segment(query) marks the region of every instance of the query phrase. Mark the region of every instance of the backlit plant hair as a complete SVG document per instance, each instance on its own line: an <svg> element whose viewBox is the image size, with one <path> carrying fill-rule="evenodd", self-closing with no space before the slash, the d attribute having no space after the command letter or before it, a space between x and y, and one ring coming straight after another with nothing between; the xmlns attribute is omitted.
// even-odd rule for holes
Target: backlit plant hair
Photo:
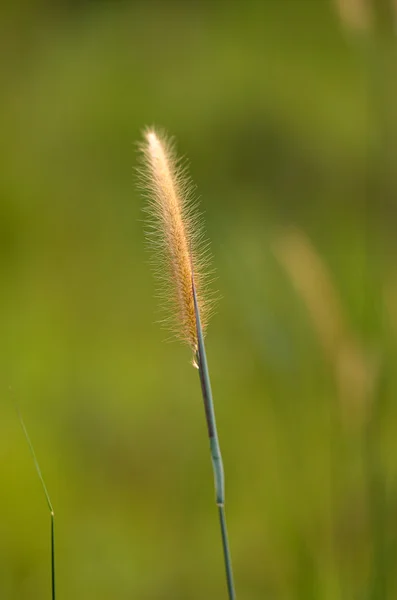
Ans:
<svg viewBox="0 0 397 600"><path fill-rule="evenodd" d="M160 295L168 311L168 321L177 337L188 343L194 354L194 364L198 369L203 399L215 481L215 490L220 522L228 591L230 600L235 600L235 594L224 507L225 496L223 466L218 437L209 375L204 342L204 333L213 304L213 299L208 288L209 257L208 246L203 240L203 232L193 192L194 188L187 174L186 168L177 157L172 144L165 135L161 135L152 128L145 131L141 148L144 160L141 178L148 200L148 239L153 248L153 253L156 269L161 285Z"/></svg>
<svg viewBox="0 0 397 600"><path fill-rule="evenodd" d="M145 209L148 215L147 239L153 250L153 264L155 274L159 281L159 295L164 312L166 316L163 321L176 337L186 342L196 353L198 346L196 320L192 290L192 283L194 283L203 331L205 331L215 301L208 287L210 268L209 245L203 240L203 229L194 194L194 187L181 160L177 158L171 140L149 128L144 134L145 142L141 144L144 160L144 165L140 172L140 179L148 200L148 204Z"/></svg>

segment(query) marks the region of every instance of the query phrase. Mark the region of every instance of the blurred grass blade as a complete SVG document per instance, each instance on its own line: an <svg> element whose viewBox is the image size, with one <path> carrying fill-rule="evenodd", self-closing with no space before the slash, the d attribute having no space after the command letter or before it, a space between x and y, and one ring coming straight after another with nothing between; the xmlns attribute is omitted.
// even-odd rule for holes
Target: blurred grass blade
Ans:
<svg viewBox="0 0 397 600"><path fill-rule="evenodd" d="M51 545L51 594L52 600L56 600L55 583L55 517L53 508L49 494L45 483L35 451L17 403L14 397L13 399L14 403L20 423L22 429L30 450L36 471L42 486L50 513L51 521L51 535L50 533Z"/></svg>

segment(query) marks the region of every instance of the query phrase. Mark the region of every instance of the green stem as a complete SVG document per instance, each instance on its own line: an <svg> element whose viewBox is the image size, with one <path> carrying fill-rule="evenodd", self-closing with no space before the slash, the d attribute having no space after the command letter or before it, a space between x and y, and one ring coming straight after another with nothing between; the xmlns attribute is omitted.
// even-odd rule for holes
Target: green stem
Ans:
<svg viewBox="0 0 397 600"><path fill-rule="evenodd" d="M56 597L55 592L55 516L53 512L51 512L51 571L52 593L52 600L55 600Z"/></svg>
<svg viewBox="0 0 397 600"><path fill-rule="evenodd" d="M231 558L228 537L225 512L224 505L218 506L221 529L222 539L225 562L226 575L229 597L231 599L235 600L235 594L233 576Z"/></svg>
<svg viewBox="0 0 397 600"><path fill-rule="evenodd" d="M51 594L52 600L56 600L55 585L55 517L53 507L50 498L34 449L18 406L14 398L14 402L20 423L31 453L36 471L41 483L45 495L51 518Z"/></svg>
<svg viewBox="0 0 397 600"><path fill-rule="evenodd" d="M234 600L236 599L233 577L232 564L228 537L224 505L225 501L224 471L217 430L213 400L207 361L196 293L194 283L192 281L192 290L194 302L198 342L198 348L196 354L196 358L199 374L204 404L213 467L216 498L219 513L224 559L229 600Z"/></svg>
<svg viewBox="0 0 397 600"><path fill-rule="evenodd" d="M376 244L368 249L368 253L374 253L384 259L381 264L387 265L387 258L392 248L390 241L394 239L394 232L389 227L391 221L389 217L394 201L396 189L394 169L394 159L396 150L395 107L395 90L393 86L396 74L395 62L396 56L395 10L392 0L373 0L372 5L374 19L372 37L367 41L372 53L369 74L370 98L374 121L375 143L371 156L375 171L369 199L376 212L372 210L371 219L375 213L376 221L371 226ZM363 433L363 450L373 554L368 595L369 600L379 600L387 597L390 586L390 563L393 559L392 544L393 532L388 526L389 502L380 453L381 426L385 408L387 380L386 350L383 350L382 366L372 400L371 412ZM385 270L378 266L378 270L370 272L369 280L372 289L382 289ZM379 336L386 332L386 326L380 307ZM382 299L378 298L379 306L382 307ZM363 296L372 298L369 292Z"/></svg>

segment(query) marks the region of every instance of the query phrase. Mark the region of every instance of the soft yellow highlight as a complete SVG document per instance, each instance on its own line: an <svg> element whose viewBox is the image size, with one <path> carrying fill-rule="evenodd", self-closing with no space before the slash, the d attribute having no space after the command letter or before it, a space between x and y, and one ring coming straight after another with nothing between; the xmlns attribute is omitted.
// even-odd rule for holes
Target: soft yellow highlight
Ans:
<svg viewBox="0 0 397 600"><path fill-rule="evenodd" d="M176 157L171 142L164 136L159 134L152 128L144 133L144 142L141 147L144 156L143 183L149 199L149 225L148 238L155 250L154 257L157 272L162 284L161 296L168 313L167 323L178 337L188 343L195 352L197 348L197 337L196 322L193 298L193 285L195 286L202 325L205 329L208 320L209 310L209 302L203 302L203 293L205 286L203 277L208 257L207 248L202 242L201 230L192 193L193 187L184 169Z"/></svg>
<svg viewBox="0 0 397 600"><path fill-rule="evenodd" d="M345 420L357 424L369 418L371 403L379 369L377 357L369 354L364 348L351 328L344 310L340 296L333 282L327 266L306 235L298 229L291 229L278 237L273 247L276 256L284 267L297 291L303 300L309 312L316 333L335 376Z"/></svg>
<svg viewBox="0 0 397 600"><path fill-rule="evenodd" d="M338 12L342 22L349 29L360 31L367 31L371 28L372 16L371 6L369 0L334 0Z"/></svg>

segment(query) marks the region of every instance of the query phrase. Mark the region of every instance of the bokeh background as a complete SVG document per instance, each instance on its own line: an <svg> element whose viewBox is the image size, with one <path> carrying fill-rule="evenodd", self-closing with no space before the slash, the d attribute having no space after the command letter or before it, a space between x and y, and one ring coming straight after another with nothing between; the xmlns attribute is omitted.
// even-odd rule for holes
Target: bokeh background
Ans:
<svg viewBox="0 0 397 600"><path fill-rule="evenodd" d="M198 378L188 348L164 341L166 335L158 325L154 283L144 245L142 199L135 187L136 145L145 125L157 124L176 137L179 152L190 159L192 177L197 184L218 276L216 285L222 298L208 332L207 348L227 479L227 511L238 598L242 600L393 599L397 597L397 420L395 363L397 330L396 211L396 79L395 10L388 0L247 0L240 2L9 0L0 7L0 374L0 599L26 600L50 598L49 512L12 401L17 400L34 443L56 512L57 583L59 599L219 599L226 595L211 466Z"/></svg>

